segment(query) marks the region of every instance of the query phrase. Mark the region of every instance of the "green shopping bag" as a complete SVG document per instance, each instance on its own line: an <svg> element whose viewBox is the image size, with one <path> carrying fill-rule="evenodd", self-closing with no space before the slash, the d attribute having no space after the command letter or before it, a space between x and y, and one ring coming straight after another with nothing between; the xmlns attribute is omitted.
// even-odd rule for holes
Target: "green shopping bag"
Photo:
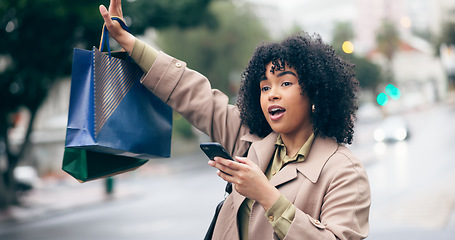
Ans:
<svg viewBox="0 0 455 240"><path fill-rule="evenodd" d="M65 148L62 169L81 182L85 182L103 177L107 177L135 169L146 163L149 160L143 159L139 159L131 157L121 156L91 151L83 149L73 148ZM109 169L105 167L109 165Z"/></svg>

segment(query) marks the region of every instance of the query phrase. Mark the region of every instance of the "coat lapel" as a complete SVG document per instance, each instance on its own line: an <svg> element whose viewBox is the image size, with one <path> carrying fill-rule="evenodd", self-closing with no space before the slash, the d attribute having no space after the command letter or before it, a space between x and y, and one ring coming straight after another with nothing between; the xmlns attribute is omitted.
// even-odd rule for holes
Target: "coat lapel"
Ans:
<svg viewBox="0 0 455 240"><path fill-rule="evenodd" d="M301 173L312 182L316 183L325 164L328 159L333 155L336 150L338 146L334 140L327 138L316 137L315 141L314 141L307 157L304 162L288 164L271 179L271 185L278 186L292 180L297 177L297 172Z"/></svg>
<svg viewBox="0 0 455 240"><path fill-rule="evenodd" d="M278 187L298 177L298 171L313 183L316 183L327 160L334 154L338 147L337 142L329 138L324 138L317 136L313 143L308 156L303 162L297 163L292 163L287 165L276 174L271 180L271 184ZM241 138L242 141L252 142L251 146L248 153L248 158L259 166L264 173L275 151L275 144L278 134L273 132L266 137L262 139L254 135L248 134ZM237 206L238 208L245 198L234 190L233 196ZM296 193L282 193L291 201Z"/></svg>
<svg viewBox="0 0 455 240"><path fill-rule="evenodd" d="M312 182L316 183L320 175L325 164L330 157L335 153L338 148L338 144L334 139L328 138L316 137L315 141L314 141L308 156L306 160L301 163L295 165L296 169Z"/></svg>
<svg viewBox="0 0 455 240"><path fill-rule="evenodd" d="M288 164L271 179L271 183L275 186L278 186L291 180L297 177L297 171L301 173L312 182L316 183L326 161L334 154L338 147L337 142L329 138L324 138L317 136L313 143L308 156L304 162L298 163ZM252 143L248 153L248 158L259 166L264 173L275 151L275 144L278 134L273 132L269 134L269 135L262 139L256 135L248 134L242 137L241 140Z"/></svg>
<svg viewBox="0 0 455 240"><path fill-rule="evenodd" d="M252 142L252 143L249 149L248 155L248 159L254 162L260 167L263 172L265 172L270 161L275 151L275 144L278 134L273 132L264 138L260 138L255 135L248 134L242 137L241 140L246 141Z"/></svg>

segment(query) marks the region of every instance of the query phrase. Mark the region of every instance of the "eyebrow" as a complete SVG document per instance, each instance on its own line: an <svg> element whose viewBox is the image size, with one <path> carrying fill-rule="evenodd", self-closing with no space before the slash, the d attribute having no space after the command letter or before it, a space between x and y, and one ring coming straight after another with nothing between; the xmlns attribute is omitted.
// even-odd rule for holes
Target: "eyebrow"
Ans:
<svg viewBox="0 0 455 240"><path fill-rule="evenodd" d="M294 72L290 71L282 71L284 72L280 72L277 76L279 77L289 74L294 75L296 78L297 76Z"/></svg>
<svg viewBox="0 0 455 240"><path fill-rule="evenodd" d="M288 74L292 75L296 77L298 76L293 72L291 71L284 71L279 73L278 73L277 77L281 77ZM268 77L264 76L260 78L260 81L264 81L268 79L266 78Z"/></svg>

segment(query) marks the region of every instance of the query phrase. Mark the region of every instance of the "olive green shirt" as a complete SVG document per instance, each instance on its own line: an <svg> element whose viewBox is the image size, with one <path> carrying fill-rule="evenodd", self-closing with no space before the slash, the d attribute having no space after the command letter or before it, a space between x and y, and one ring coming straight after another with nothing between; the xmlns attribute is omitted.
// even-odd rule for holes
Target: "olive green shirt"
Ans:
<svg viewBox="0 0 455 240"><path fill-rule="evenodd" d="M296 209L294 205L282 195L278 199L266 213L265 215L271 224L279 239L283 239L287 233L294 218ZM299 150L293 157L289 157L286 153L286 148L282 140L280 135L279 135L275 144L276 148L272 161L270 162L265 174L269 180L281 170L286 164L294 162L303 162L308 154L314 140L314 132ZM239 210L238 217L240 240L248 240L248 232L249 218L253 201L249 199L245 199Z"/></svg>
<svg viewBox="0 0 455 240"><path fill-rule="evenodd" d="M152 47L146 44L140 40L136 38L135 44L131 53L130 52L131 57L141 68L144 72L148 72L150 70L158 55L158 51Z"/></svg>
<svg viewBox="0 0 455 240"><path fill-rule="evenodd" d="M294 218L296 209L294 205L282 195L265 214L272 226L279 239L283 239L287 233ZM265 174L269 180L287 164L294 162L300 162L304 161L309 152L314 139L314 134L312 134L295 156L291 157L287 156L286 152L286 148L280 136L277 138L275 154L266 171ZM157 50L138 39L136 39L134 47L130 54L132 58L141 68L144 72L148 72L151 68L156 59L158 54ZM243 240L248 240L248 227L251 208L254 202L254 201L246 198L239 210L238 216L240 239Z"/></svg>

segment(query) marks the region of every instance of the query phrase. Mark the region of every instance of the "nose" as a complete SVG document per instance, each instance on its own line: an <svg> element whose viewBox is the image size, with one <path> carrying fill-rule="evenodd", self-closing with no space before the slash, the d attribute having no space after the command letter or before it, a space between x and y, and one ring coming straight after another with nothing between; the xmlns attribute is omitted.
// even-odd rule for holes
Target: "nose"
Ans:
<svg viewBox="0 0 455 240"><path fill-rule="evenodd" d="M279 92L276 88L271 88L273 89L270 89L268 97L269 101L272 101L277 100L281 98L281 96Z"/></svg>

